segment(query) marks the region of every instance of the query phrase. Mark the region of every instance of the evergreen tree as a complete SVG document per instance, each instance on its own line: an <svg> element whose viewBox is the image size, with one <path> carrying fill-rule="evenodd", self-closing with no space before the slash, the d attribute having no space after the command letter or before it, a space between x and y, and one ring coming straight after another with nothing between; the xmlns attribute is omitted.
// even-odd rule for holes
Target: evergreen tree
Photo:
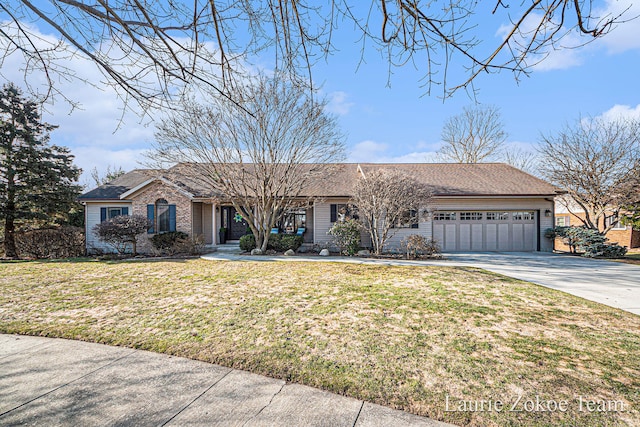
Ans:
<svg viewBox="0 0 640 427"><path fill-rule="evenodd" d="M81 171L72 163L73 157L67 148L49 144L49 133L57 127L41 121L37 103L23 97L21 91L12 84L5 84L0 91L0 220L4 220L4 246L5 256L11 258L17 257L15 241L16 225L29 220L44 220L48 222L54 222L68 213L80 191L80 187L75 184Z"/></svg>

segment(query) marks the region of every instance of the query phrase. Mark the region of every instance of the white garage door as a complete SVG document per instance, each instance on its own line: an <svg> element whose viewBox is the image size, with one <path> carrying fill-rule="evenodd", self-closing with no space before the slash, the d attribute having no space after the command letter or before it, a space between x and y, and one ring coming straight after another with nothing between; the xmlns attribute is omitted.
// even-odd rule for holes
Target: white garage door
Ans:
<svg viewBox="0 0 640 427"><path fill-rule="evenodd" d="M536 218L537 212L533 211L449 211L433 213L433 237L441 246L443 251L537 251L537 226Z"/></svg>

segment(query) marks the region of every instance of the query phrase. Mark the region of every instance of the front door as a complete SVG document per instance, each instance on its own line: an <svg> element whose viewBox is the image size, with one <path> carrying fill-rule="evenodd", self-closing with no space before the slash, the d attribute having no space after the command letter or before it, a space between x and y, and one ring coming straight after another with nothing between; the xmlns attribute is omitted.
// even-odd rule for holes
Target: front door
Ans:
<svg viewBox="0 0 640 427"><path fill-rule="evenodd" d="M247 234L248 224L241 214L233 207L227 209L228 215L228 224L229 224L227 236L229 240L239 240L243 235Z"/></svg>

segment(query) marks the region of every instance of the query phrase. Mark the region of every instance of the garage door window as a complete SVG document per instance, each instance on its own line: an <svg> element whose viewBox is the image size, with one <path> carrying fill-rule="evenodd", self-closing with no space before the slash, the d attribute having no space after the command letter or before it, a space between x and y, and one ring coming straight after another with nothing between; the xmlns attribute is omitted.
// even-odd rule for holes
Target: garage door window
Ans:
<svg viewBox="0 0 640 427"><path fill-rule="evenodd" d="M513 212L513 220L516 221L529 221L534 220L535 216L535 213L531 211L532 212Z"/></svg>
<svg viewBox="0 0 640 427"><path fill-rule="evenodd" d="M454 212L439 212L434 214L434 220L437 221L455 221L456 219L456 213Z"/></svg>
<svg viewBox="0 0 640 427"><path fill-rule="evenodd" d="M475 221L482 220L483 216L483 212L461 212L460 215L460 220L467 221Z"/></svg>

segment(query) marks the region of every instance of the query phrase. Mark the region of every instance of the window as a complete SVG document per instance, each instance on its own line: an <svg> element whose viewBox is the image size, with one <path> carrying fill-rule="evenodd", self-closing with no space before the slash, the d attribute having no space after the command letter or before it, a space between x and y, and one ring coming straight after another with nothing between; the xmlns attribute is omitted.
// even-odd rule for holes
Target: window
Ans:
<svg viewBox="0 0 640 427"><path fill-rule="evenodd" d="M103 222L114 217L124 215L128 215L129 211L128 207L102 207L100 211L101 219L100 217L100 222Z"/></svg>
<svg viewBox="0 0 640 427"><path fill-rule="evenodd" d="M534 219L535 217L535 212L529 211L526 212L514 212L512 213L514 222L515 221L529 221Z"/></svg>
<svg viewBox="0 0 640 427"><path fill-rule="evenodd" d="M419 228L418 217L418 210L407 210L402 216L397 223L392 225L392 228Z"/></svg>
<svg viewBox="0 0 640 427"><path fill-rule="evenodd" d="M504 221L509 219L509 213L507 212L486 212L486 219L492 221Z"/></svg>
<svg viewBox="0 0 640 427"><path fill-rule="evenodd" d="M555 219L555 225L559 227L565 227L570 225L569 217L567 216L557 216Z"/></svg>
<svg viewBox="0 0 640 427"><path fill-rule="evenodd" d="M291 210L285 213L282 218L278 225L279 230L289 234L295 234L301 229L306 229L306 209L297 209L295 210Z"/></svg>
<svg viewBox="0 0 640 427"><path fill-rule="evenodd" d="M456 220L456 213L454 212L438 212L434 214L433 219L436 221L452 221Z"/></svg>
<svg viewBox="0 0 640 427"><path fill-rule="evenodd" d="M330 219L332 223L339 222L344 222L350 219L357 219L357 215L349 209L349 205L345 204L330 204Z"/></svg>
<svg viewBox="0 0 640 427"><path fill-rule="evenodd" d="M604 222L606 228L615 222L615 224L612 228L612 230L625 230L626 226L621 224L619 220L619 218L617 214L613 214L615 215L605 216Z"/></svg>
<svg viewBox="0 0 640 427"><path fill-rule="evenodd" d="M482 220L483 216L483 212L461 212L460 215L460 220L472 220L476 221L478 220Z"/></svg>
<svg viewBox="0 0 640 427"><path fill-rule="evenodd" d="M176 205L170 204L164 199L158 199L155 204L147 204L147 217L153 225L148 231L149 234L176 231Z"/></svg>

